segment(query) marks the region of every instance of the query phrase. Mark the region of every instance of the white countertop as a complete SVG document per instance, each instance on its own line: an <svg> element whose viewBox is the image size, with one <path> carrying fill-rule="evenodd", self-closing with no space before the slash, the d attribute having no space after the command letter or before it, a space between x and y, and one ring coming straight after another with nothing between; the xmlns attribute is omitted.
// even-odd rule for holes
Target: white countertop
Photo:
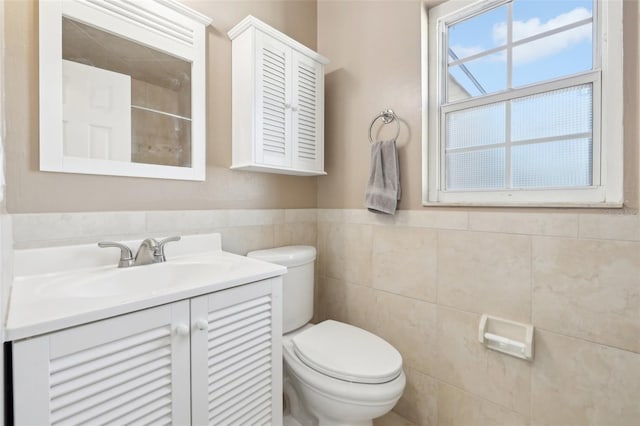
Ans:
<svg viewBox="0 0 640 426"><path fill-rule="evenodd" d="M65 247L60 258L61 248L16 251L16 276L21 271L12 284L5 335L7 341L20 339L180 300L282 275L288 271L285 267L225 252L220 249L220 238L217 233L205 236L184 237L185 243L180 249L180 242L175 243L172 258L167 249L168 262L127 268L116 268L117 256L112 251L109 265L96 265L94 260L82 263L80 268L66 269L61 266L90 246ZM26 275L31 269L37 273ZM87 262L93 266L86 267Z"/></svg>

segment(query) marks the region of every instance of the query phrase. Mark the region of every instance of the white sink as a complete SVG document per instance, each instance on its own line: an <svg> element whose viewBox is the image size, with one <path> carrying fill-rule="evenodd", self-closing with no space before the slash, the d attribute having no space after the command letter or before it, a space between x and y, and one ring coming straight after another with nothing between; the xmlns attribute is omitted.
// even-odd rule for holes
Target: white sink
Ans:
<svg viewBox="0 0 640 426"><path fill-rule="evenodd" d="M11 340L28 337L108 317L222 290L248 283L279 276L287 272L285 267L221 251L220 234L188 236L174 246L175 250L167 262L119 269L113 256L105 256L105 252L93 245L58 248L24 250L16 253L16 276L12 285L6 328L6 337Z"/></svg>
<svg viewBox="0 0 640 426"><path fill-rule="evenodd" d="M178 287L205 285L211 282L215 276L233 266L228 262L201 263L192 261L181 263L164 263L125 268L113 268L93 270L85 270L69 274L59 274L43 281L34 288L35 296L51 298L81 298L110 297L124 295L133 297L142 294L156 295Z"/></svg>

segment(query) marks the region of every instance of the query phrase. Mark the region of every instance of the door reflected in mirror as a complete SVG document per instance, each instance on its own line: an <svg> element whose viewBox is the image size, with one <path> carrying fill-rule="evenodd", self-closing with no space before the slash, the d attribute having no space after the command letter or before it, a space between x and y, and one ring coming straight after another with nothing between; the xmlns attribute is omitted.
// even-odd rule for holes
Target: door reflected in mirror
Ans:
<svg viewBox="0 0 640 426"><path fill-rule="evenodd" d="M71 157L184 167L192 167L191 142L191 63L168 54L63 16L62 21L63 125L63 151L65 157Z"/></svg>

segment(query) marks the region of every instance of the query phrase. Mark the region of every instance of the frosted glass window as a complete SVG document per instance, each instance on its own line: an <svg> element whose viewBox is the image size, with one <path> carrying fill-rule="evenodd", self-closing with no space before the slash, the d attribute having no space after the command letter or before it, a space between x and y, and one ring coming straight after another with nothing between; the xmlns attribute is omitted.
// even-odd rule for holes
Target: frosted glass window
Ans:
<svg viewBox="0 0 640 426"><path fill-rule="evenodd" d="M449 154L446 155L446 167L447 171L446 182L446 186L447 190L497 189L504 187L505 173L504 148L493 149Z"/></svg>
<svg viewBox="0 0 640 426"><path fill-rule="evenodd" d="M446 115L446 148L447 150L495 144L505 142L505 103L499 103L453 112Z"/></svg>
<svg viewBox="0 0 640 426"><path fill-rule="evenodd" d="M623 2L611 0L494 0L465 2L457 0L447 0L442 4L430 8L423 32L428 42L426 81L423 103L428 123L425 127L424 148L423 191L425 204L457 205L618 207L622 205L623 109L622 36Z"/></svg>
<svg viewBox="0 0 640 426"><path fill-rule="evenodd" d="M592 84L588 83L511 100L450 112L445 115L446 190L457 190L533 188L552 188L591 185L593 152L592 135L593 103ZM506 125L508 119L511 125Z"/></svg>
<svg viewBox="0 0 640 426"><path fill-rule="evenodd" d="M592 132L593 103L592 84L585 84L513 100L511 110L511 140L516 141L559 136Z"/></svg>
<svg viewBox="0 0 640 426"><path fill-rule="evenodd" d="M592 141L589 137L584 139L567 140L518 146L512 147L512 188L548 188L588 186L592 184L592 173L591 169L592 157Z"/></svg>

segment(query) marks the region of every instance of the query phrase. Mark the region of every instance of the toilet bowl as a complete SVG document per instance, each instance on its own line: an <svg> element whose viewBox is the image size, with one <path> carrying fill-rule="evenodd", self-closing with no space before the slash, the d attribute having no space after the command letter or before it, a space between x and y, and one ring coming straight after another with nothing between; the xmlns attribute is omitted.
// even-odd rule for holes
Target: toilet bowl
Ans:
<svg viewBox="0 0 640 426"><path fill-rule="evenodd" d="M372 419L383 415L390 411L402 395L406 382L400 355L393 347L378 337L356 327L334 321L326 321L291 335L285 335L283 339L283 354L286 379L297 394L296 398L319 426L335 426L339 425L360 426L372 426ZM319 331L329 337L335 334L336 329L345 328L356 337L350 344L346 344L343 339L336 338L331 345L327 339L317 339L317 345L321 352L311 355L317 357L321 363L311 366L309 360L297 353L301 349L296 345L297 338ZM364 368L350 368L349 362L344 363L344 354L340 349L351 352L351 360L354 364L360 359ZM363 345L361 340L356 338L360 335L375 338ZM387 351L394 353L391 359L384 359L383 353ZM336 357L327 357L332 352ZM374 357L377 362L368 362Z"/></svg>
<svg viewBox="0 0 640 426"><path fill-rule="evenodd" d="M284 391L287 411L301 426L371 426L373 419L389 412L401 397L406 383L406 377L402 369L402 357L395 348L378 336L357 327L336 321L328 320L315 325L309 323L313 313L313 287L315 248L308 246L290 246L252 252L248 256L287 266L288 271L283 280L283 327Z"/></svg>

